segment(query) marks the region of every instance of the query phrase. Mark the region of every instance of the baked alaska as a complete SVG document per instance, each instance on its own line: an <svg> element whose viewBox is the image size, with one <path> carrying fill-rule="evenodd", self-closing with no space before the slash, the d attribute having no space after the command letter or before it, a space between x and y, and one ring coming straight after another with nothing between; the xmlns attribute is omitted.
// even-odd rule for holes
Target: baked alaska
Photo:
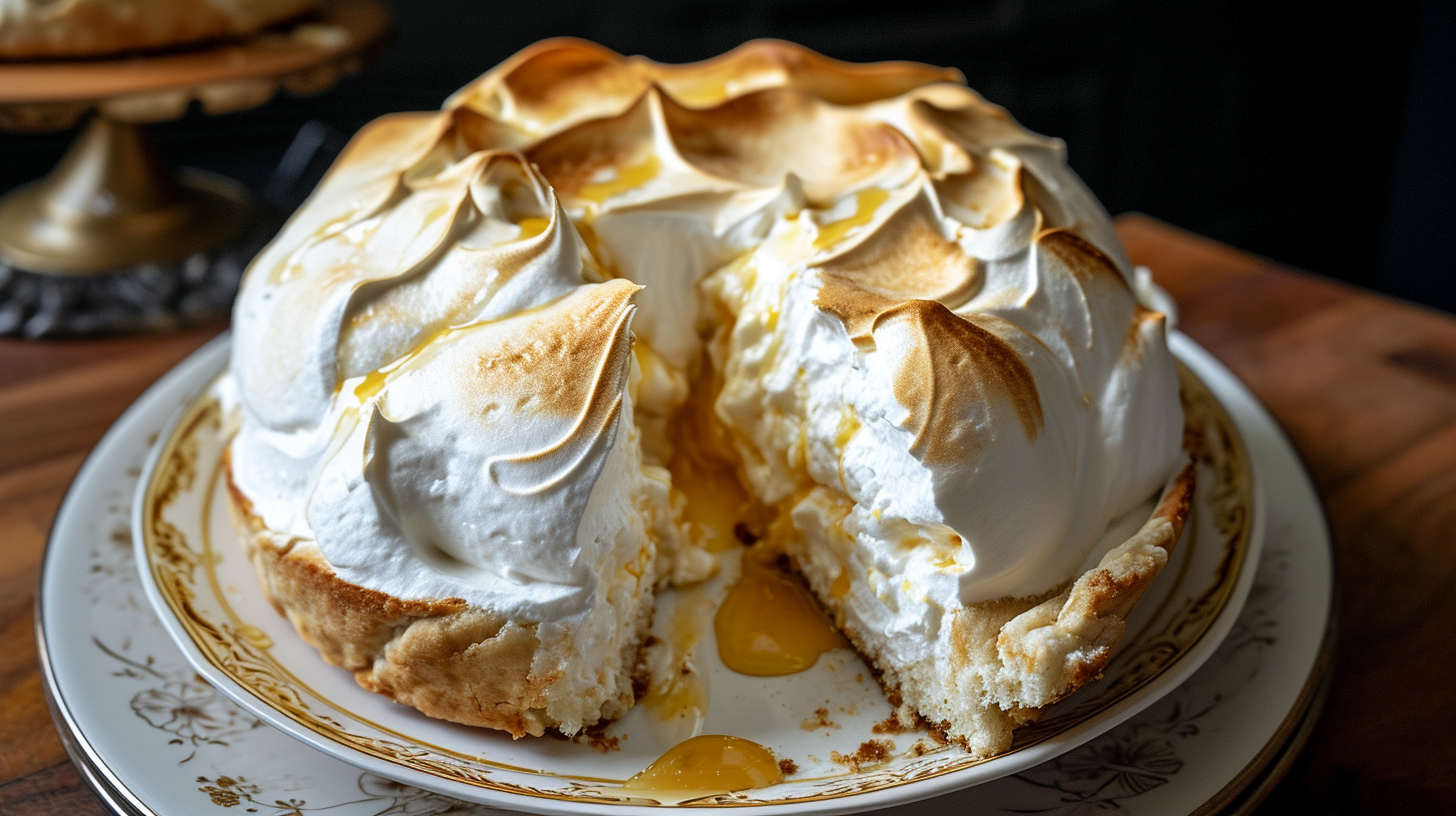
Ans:
<svg viewBox="0 0 1456 816"><path fill-rule="evenodd" d="M787 560L884 683L926 721L980 757L1007 749L1013 728L1092 679L1109 659L1131 606L1167 561L1188 512L1193 480L1165 318L1137 285L1105 212L1065 164L1062 143L1029 133L963 85L957 72L908 63L841 64L784 42L755 42L702 64L664 65L567 39L531 46L452 96L440 112L388 115L361 130L308 201L249 269L238 301L227 391L235 408L229 480L251 558L269 595L328 661L352 671L360 684L436 717L523 734L572 733L630 708L656 591L709 576L723 534L702 524L705 473L730 472L750 498L718 512Z"/></svg>

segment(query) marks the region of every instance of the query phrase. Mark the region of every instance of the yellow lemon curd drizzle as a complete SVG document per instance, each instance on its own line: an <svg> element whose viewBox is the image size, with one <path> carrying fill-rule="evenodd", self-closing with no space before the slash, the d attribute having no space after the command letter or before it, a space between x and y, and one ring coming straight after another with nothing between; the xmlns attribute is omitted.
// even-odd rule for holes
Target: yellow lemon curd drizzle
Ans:
<svg viewBox="0 0 1456 816"><path fill-rule="evenodd" d="M646 159L638 163L617 168L615 176L609 180L586 183L576 192L576 196L593 202L600 203L623 193L642 186L657 176L661 169L660 160L654 155L649 155Z"/></svg>
<svg viewBox="0 0 1456 816"><path fill-rule="evenodd" d="M714 623L720 657L729 668L740 673L755 676L775 676L796 673L811 668L825 651L848 646L842 635L836 631L814 598L800 582L776 568L771 550L756 547L744 554L742 573L718 609Z"/></svg>
<svg viewBox="0 0 1456 816"><path fill-rule="evenodd" d="M746 739L724 735L701 735L682 742L670 749L643 771L627 780L622 786L622 790L686 797L766 787L783 781L783 773L773 752L765 747Z"/></svg>
<svg viewBox="0 0 1456 816"><path fill-rule="evenodd" d="M869 224L873 219L876 211L889 197L889 192L885 189L870 187L856 192L856 212L849 217L828 223L822 226L814 242L814 249L824 249L832 246L845 238L851 230Z"/></svg>

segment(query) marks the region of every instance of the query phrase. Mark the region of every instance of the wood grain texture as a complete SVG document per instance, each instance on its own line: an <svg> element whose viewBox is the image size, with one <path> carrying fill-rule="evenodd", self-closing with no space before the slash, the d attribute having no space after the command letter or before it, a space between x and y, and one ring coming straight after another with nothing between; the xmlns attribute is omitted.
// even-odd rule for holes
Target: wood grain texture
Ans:
<svg viewBox="0 0 1456 816"><path fill-rule="evenodd" d="M1329 513L1337 549L1339 643L1329 704L1302 758L1261 809L1260 814L1450 812L1456 805L1456 686L1449 681L1456 672L1456 595L1448 590L1456 576L1456 390L1456 319L1313 277L1135 215L1117 221L1134 262L1147 265L1181 305L1181 327L1233 369L1269 407L1304 457ZM62 493L90 445L143 388L212 333L203 332L75 343L0 342L0 616L0 814L100 813L63 753L39 692L30 610L46 530Z"/></svg>
<svg viewBox="0 0 1456 816"><path fill-rule="evenodd" d="M90 792L77 769L66 759L57 764L21 778L0 785L0 814L24 814L28 816L104 816L109 812Z"/></svg>
<svg viewBox="0 0 1456 816"><path fill-rule="evenodd" d="M1336 549L1339 640L1329 703L1300 761L1261 809L1260 814L1347 813L1436 813L1456 810L1456 650L1456 595L1451 592L1456 569L1456 320L1446 315L1337 284L1251 257L1140 216L1123 216L1117 224L1134 261L1148 266L1180 304L1182 328L1227 364L1256 393L1295 442L1325 503Z"/></svg>
<svg viewBox="0 0 1456 816"><path fill-rule="evenodd" d="M220 325L186 332L84 341L32 342L0 338L0 814L66 814L70 816L105 813L65 754L47 708L38 669L34 633L34 594L48 531L65 491L89 450L121 412L157 378L219 331Z"/></svg>

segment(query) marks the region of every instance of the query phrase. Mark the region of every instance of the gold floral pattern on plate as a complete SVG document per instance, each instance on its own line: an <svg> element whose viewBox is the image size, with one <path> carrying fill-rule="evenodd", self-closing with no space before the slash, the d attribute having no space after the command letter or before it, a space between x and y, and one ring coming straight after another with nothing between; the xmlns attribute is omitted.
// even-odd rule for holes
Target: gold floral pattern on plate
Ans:
<svg viewBox="0 0 1456 816"><path fill-rule="evenodd" d="M262 595L255 582L223 578L218 564L243 561L241 544L215 530L226 432L221 404L208 391L188 404L159 442L143 479L137 510L139 553L154 607L198 672L247 709L299 739L367 771L476 801L555 811L565 804L652 804L617 793L618 784L652 757L629 770L582 772L592 764L570 752L592 750L561 740L533 755L508 742L419 723L419 717L384 709L340 685L311 682L321 663L273 642L293 635L265 617L235 609L234 600L248 593ZM1186 366L1180 366L1190 447L1199 463L1199 488L1190 532L1130 623L1126 645L1099 681L1051 709L1041 721L1020 730L1010 752L982 761L913 733L895 740L899 750L882 763L853 769L823 761L836 750L850 755L865 736L852 728L802 737L788 754L808 771L779 786L690 801L693 806L823 805L815 810L844 809L843 797L872 794L938 778L936 790L949 790L1026 769L1095 736L1165 694L1214 650L1249 582L1240 578L1257 544L1257 499L1251 462L1231 417L1207 385ZM209 784L227 798L241 791L213 780ZM856 663L841 660L852 674Z"/></svg>

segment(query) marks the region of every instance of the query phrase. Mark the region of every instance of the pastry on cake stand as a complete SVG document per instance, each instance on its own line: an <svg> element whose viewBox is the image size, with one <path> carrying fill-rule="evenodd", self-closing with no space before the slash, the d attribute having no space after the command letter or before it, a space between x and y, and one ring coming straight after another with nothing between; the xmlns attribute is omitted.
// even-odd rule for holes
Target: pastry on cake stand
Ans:
<svg viewBox="0 0 1456 816"><path fill-rule="evenodd" d="M243 267L275 227L238 182L193 168L171 173L151 144L143 126L184 116L195 100L204 114L230 113L264 104L282 88L298 96L321 92L358 68L383 40L389 25L388 11L376 0L326 0L314 14L242 40L162 53L95 59L0 62L0 129L31 132L67 129L90 114L75 142L50 175L0 197L0 334L64 335L165 327L219 313L228 307Z"/></svg>

